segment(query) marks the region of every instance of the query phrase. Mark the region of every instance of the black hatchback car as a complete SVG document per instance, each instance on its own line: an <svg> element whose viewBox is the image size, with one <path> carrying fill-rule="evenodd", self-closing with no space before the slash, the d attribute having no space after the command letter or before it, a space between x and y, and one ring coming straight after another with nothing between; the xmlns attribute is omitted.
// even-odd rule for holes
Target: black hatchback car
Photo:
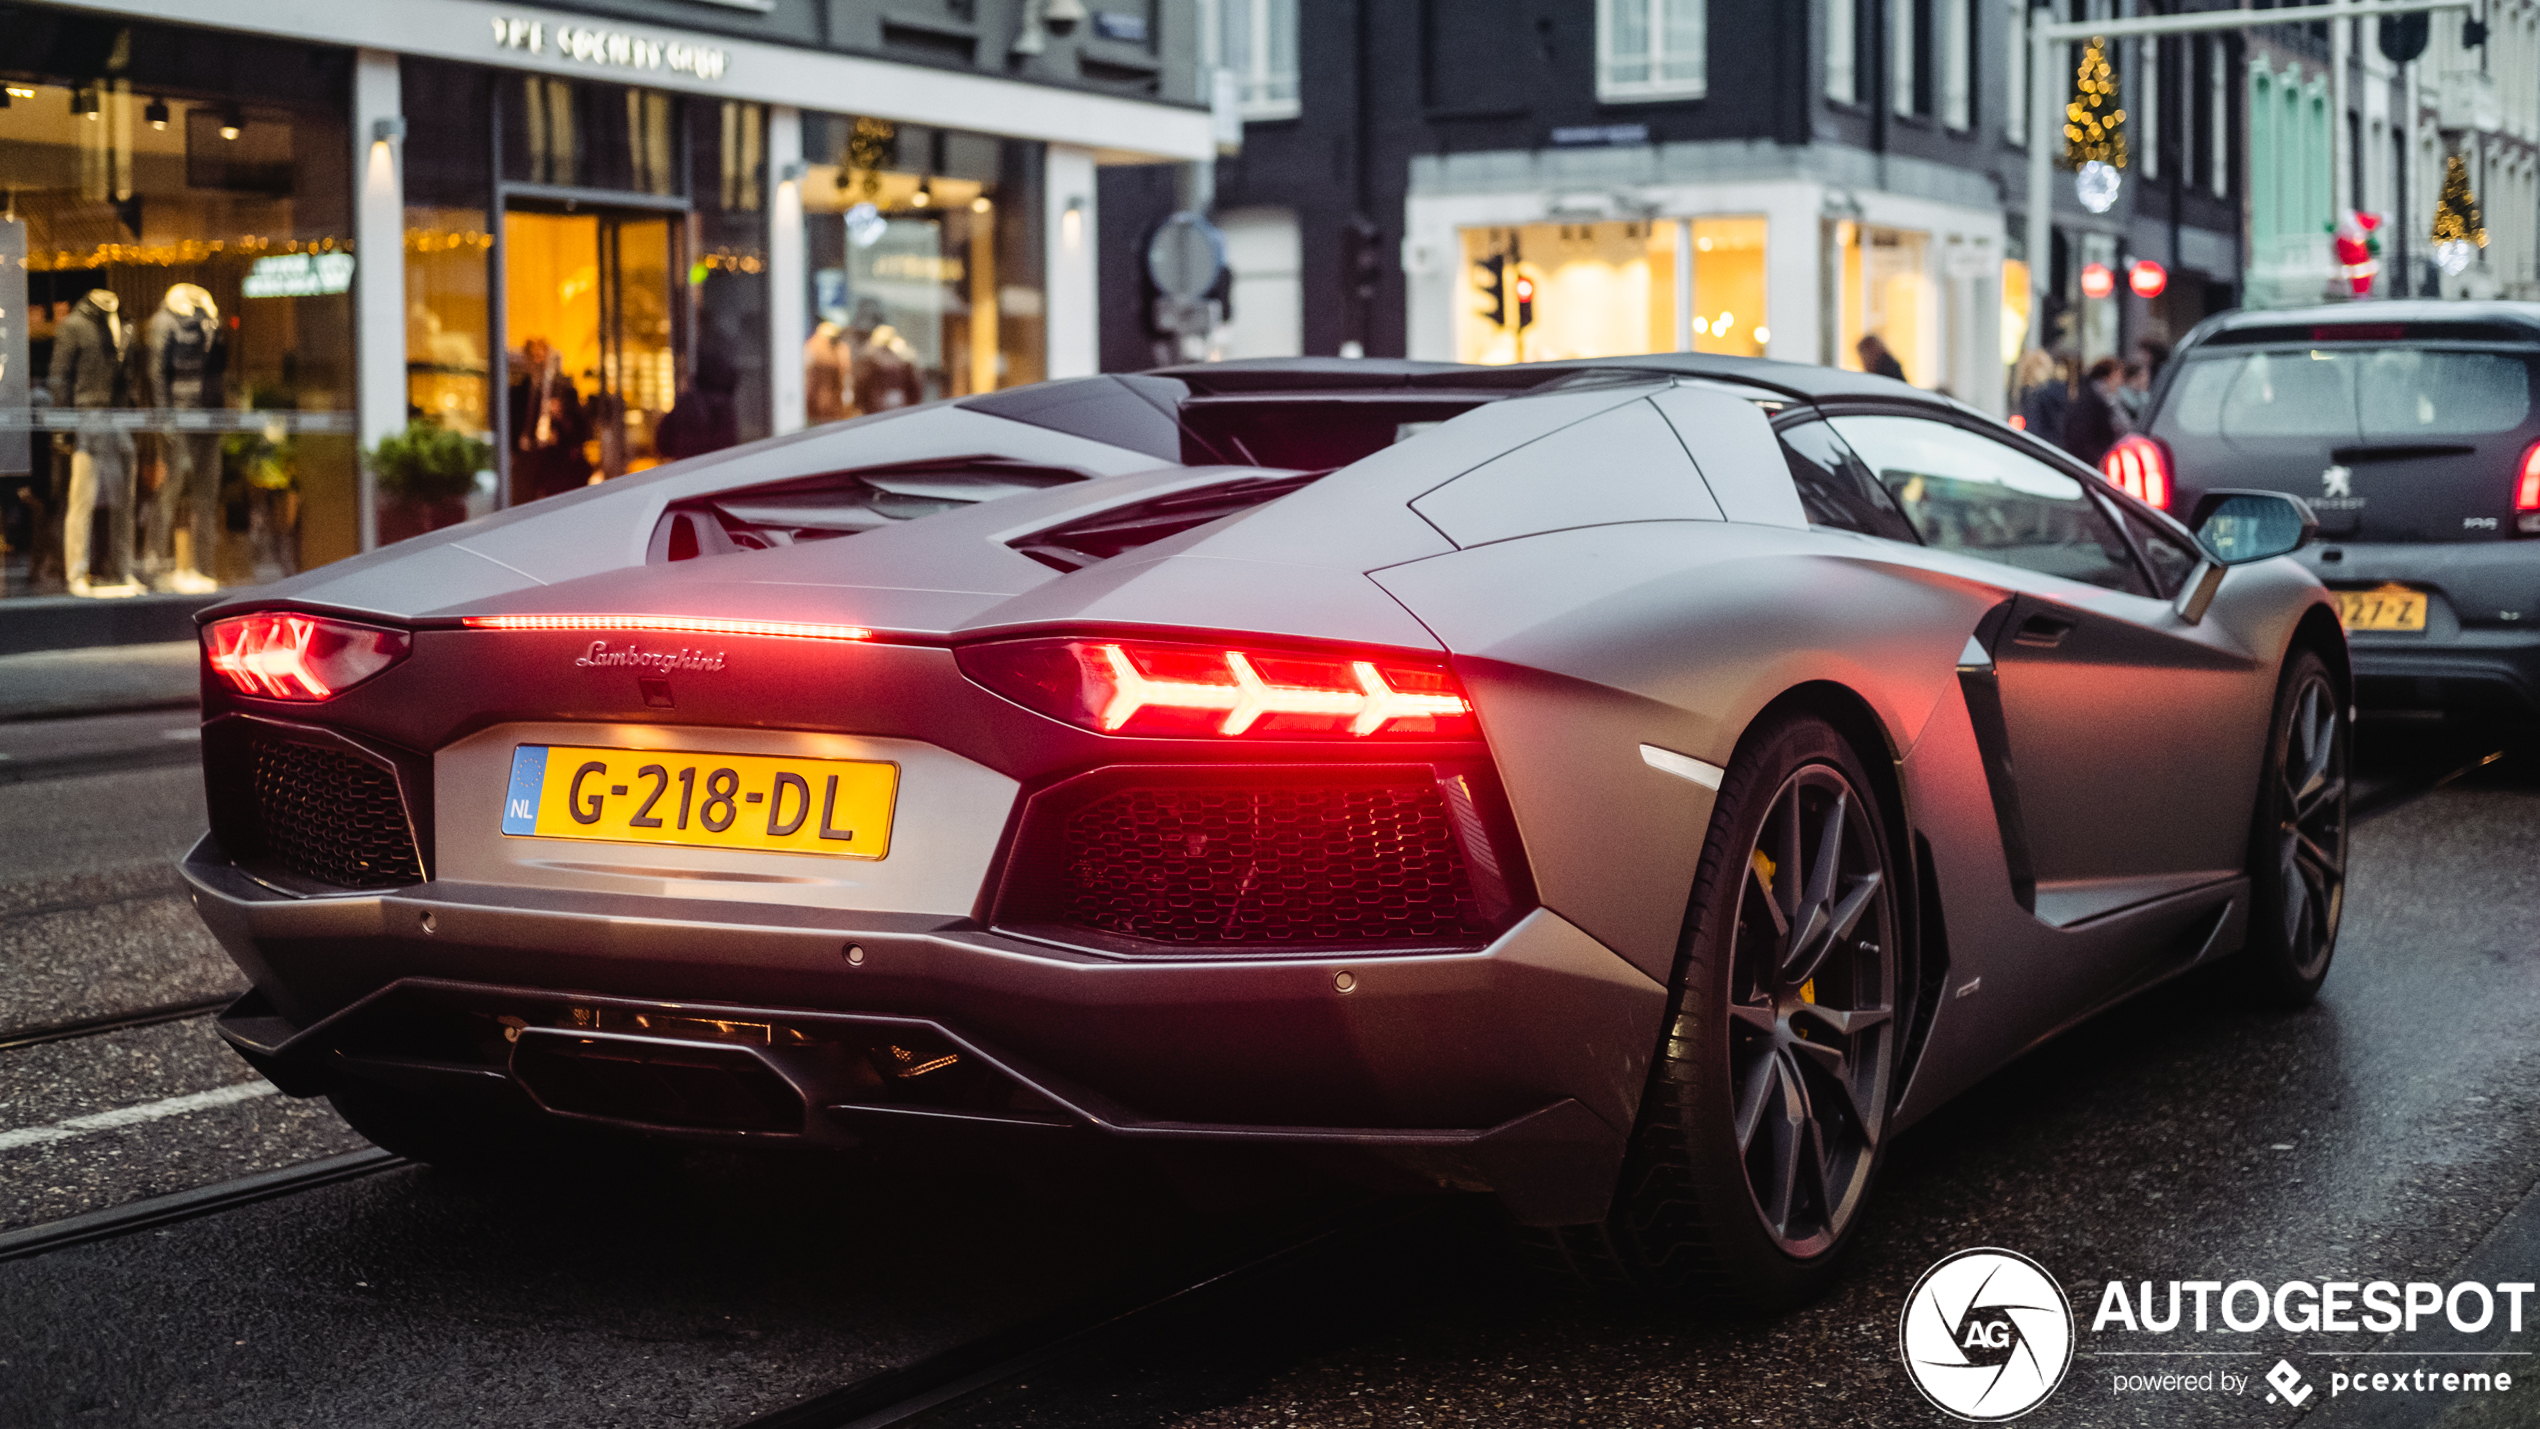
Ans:
<svg viewBox="0 0 2540 1429"><path fill-rule="evenodd" d="M2298 555L2337 594L2350 642L2360 705L2540 715L2540 353L2540 303L2395 301L2222 314L2191 331L2153 394L2140 430L2110 451L2102 466L2111 483L2187 518L2214 489L2265 489L2303 496L2318 513L2323 540Z"/></svg>

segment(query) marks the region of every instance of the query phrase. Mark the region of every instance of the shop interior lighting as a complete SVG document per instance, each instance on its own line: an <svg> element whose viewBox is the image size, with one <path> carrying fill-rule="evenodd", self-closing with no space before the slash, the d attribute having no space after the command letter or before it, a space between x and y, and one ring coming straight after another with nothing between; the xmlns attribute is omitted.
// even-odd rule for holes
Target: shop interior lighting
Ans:
<svg viewBox="0 0 2540 1429"><path fill-rule="evenodd" d="M932 199L930 180L922 177L912 198L912 203L915 207L924 208L931 205Z"/></svg>
<svg viewBox="0 0 2540 1429"><path fill-rule="evenodd" d="M100 108L97 90L92 86L78 86L73 88L70 98L70 113L93 120L99 117Z"/></svg>
<svg viewBox="0 0 2540 1429"><path fill-rule="evenodd" d="M972 200L971 208L974 213L984 214L990 212L993 206L992 201L987 197L983 195Z"/></svg>
<svg viewBox="0 0 2540 1429"><path fill-rule="evenodd" d="M243 125L243 117L239 111L233 108L223 113L221 125L218 131L219 137L225 141L236 141L240 136Z"/></svg>
<svg viewBox="0 0 2540 1429"><path fill-rule="evenodd" d="M154 98L145 108L143 117L153 130L162 131L167 130L170 120L170 109L163 98Z"/></svg>

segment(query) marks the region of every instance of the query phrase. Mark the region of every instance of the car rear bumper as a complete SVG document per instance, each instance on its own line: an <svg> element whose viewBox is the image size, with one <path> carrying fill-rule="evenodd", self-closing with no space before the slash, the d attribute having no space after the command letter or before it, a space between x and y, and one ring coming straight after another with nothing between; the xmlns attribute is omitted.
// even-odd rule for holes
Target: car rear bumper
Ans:
<svg viewBox="0 0 2540 1429"><path fill-rule="evenodd" d="M1115 1138L1339 1146L1369 1151L1436 1184L1495 1191L1521 1219L1555 1225L1604 1213L1665 1012L1666 989L1553 913L1537 909L1483 949L1462 953L1162 958L1105 956L995 935L967 919L437 882L384 892L301 899L276 892L236 869L207 838L181 864L198 911L257 987L221 1020L223 1036L287 1092L313 1096L356 1078L522 1093L543 1112L680 1137L850 1143L881 1125L958 1123L1046 1136L1069 1128Z"/></svg>
<svg viewBox="0 0 2540 1429"><path fill-rule="evenodd" d="M2347 590L2397 583L2430 593L2425 631L2404 633L2351 632L2348 638L2359 704L2365 707L2540 714L2540 542L2507 540L2447 543L2332 543L2303 551L2300 558L2325 584Z"/></svg>

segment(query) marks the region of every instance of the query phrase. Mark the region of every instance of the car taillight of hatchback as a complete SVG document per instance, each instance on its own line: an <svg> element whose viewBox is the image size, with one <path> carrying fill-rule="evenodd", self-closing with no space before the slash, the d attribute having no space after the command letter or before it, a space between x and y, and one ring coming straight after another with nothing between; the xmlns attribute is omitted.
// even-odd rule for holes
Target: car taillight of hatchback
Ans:
<svg viewBox="0 0 2540 1429"><path fill-rule="evenodd" d="M2138 434L2122 437L2102 459L2102 470L2110 484L2155 508L2168 509L2172 491L2171 464L2167 450L2158 440Z"/></svg>
<svg viewBox="0 0 2540 1429"><path fill-rule="evenodd" d="M2515 487L2515 529L2522 535L2540 534L2540 442L2534 442L2523 454L2517 469Z"/></svg>

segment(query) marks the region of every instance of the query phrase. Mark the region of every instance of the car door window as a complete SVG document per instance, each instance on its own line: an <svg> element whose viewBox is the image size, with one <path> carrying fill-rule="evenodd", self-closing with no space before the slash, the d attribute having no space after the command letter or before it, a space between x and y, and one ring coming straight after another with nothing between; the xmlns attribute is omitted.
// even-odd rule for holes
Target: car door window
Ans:
<svg viewBox="0 0 2540 1429"><path fill-rule="evenodd" d="M1869 470L1824 420L1813 418L1782 429L1779 434L1793 481L1811 524L1913 543L1920 538Z"/></svg>
<svg viewBox="0 0 2540 1429"><path fill-rule="evenodd" d="M1914 417L1861 415L1831 418L1839 435L1857 453L1927 545L2111 589L2149 595L2150 588L2116 526L2078 479L2000 442L1955 425Z"/></svg>
<svg viewBox="0 0 2540 1429"><path fill-rule="evenodd" d="M2204 557L2193 545L2162 525L2123 506L2118 506L2120 517L2148 564L2156 594L2165 599L2175 596Z"/></svg>

